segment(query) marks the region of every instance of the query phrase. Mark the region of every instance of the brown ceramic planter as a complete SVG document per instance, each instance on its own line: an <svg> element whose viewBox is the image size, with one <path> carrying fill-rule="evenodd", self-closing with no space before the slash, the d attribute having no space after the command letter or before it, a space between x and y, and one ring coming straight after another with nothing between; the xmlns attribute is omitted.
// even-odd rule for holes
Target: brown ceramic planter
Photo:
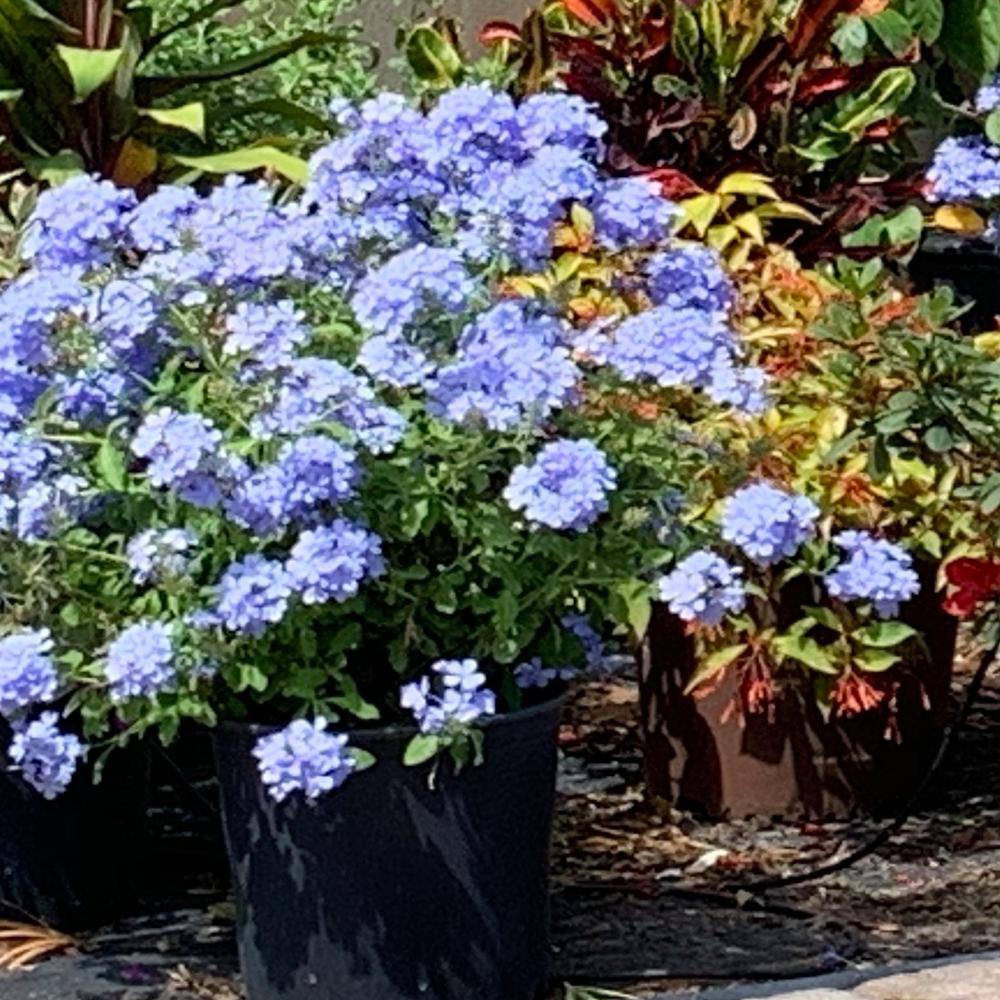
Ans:
<svg viewBox="0 0 1000 1000"><path fill-rule="evenodd" d="M939 746L948 715L948 700L957 629L956 620L941 610L933 586L933 570L927 568L924 592L909 604L905 617L924 634L931 657L909 667L898 691L898 742L885 738L886 717L878 710L849 718L824 718L809 691L785 687L771 714L753 714L723 722L723 716L736 691L736 680L728 675L712 693L699 699L683 693L695 666L695 650L680 621L660 605L654 613L643 663L640 692L648 786L655 797L720 819L758 815L797 819L840 818L859 811L882 813L906 802L920 783Z"/></svg>

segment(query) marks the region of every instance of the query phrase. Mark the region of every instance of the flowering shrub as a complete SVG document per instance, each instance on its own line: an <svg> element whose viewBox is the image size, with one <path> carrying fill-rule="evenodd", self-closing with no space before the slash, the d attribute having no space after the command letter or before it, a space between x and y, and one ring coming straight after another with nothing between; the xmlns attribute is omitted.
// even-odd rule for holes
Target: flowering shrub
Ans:
<svg viewBox="0 0 1000 1000"><path fill-rule="evenodd" d="M0 438L5 636L0 640L0 710L18 733L7 759L47 795L65 784L82 751L73 737L57 733L55 711L94 748L155 728L168 740L184 718L212 723L220 716L285 726L256 745L262 780L274 798L329 792L367 762L339 729L395 719L416 721L419 732L406 758L415 762L447 749L459 764L479 755L471 723L534 697L548 684L600 659L598 632L615 621L643 631L654 573L673 559L676 500L707 462L699 420L766 408L766 379L746 364L727 314L732 295L714 257L671 240L672 206L645 180L605 180L595 165L603 125L578 98L548 94L516 104L484 87L463 87L422 115L397 94L333 108L340 136L313 156L310 180L296 197L279 199L264 185L233 178L207 193L165 186L141 203L106 182L79 177L42 196L24 237L28 268L0 293ZM568 230L588 232L587 246L567 240ZM778 547L801 532L789 522Z"/></svg>

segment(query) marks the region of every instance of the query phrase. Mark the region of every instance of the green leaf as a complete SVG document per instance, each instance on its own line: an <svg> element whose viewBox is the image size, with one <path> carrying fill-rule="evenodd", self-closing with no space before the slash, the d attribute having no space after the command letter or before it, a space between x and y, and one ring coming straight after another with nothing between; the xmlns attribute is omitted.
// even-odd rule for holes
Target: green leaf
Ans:
<svg viewBox="0 0 1000 1000"><path fill-rule="evenodd" d="M994 143L1000 143L1000 109L996 109L990 113L985 122L984 129L986 136Z"/></svg>
<svg viewBox="0 0 1000 1000"><path fill-rule="evenodd" d="M303 184L308 178L308 165L305 160L272 147L264 145L248 147L230 151L200 156L173 156L173 161L183 166L213 174L245 173L260 170L271 170L298 184Z"/></svg>
<svg viewBox="0 0 1000 1000"><path fill-rule="evenodd" d="M885 248L893 248L911 245L919 241L923 231L923 214L919 206L911 205L892 213L874 215L860 226L842 237L842 243L845 248L874 247Z"/></svg>
<svg viewBox="0 0 1000 1000"><path fill-rule="evenodd" d="M355 747L348 748L348 755L353 762L356 771L364 771L374 766L377 762L375 755L365 750Z"/></svg>
<svg viewBox="0 0 1000 1000"><path fill-rule="evenodd" d="M697 18L687 4L681 0L674 0L673 33L671 41L673 52L681 62L691 69L696 69L698 65L700 56L700 31Z"/></svg>
<svg viewBox="0 0 1000 1000"><path fill-rule="evenodd" d="M96 455L96 467L103 481L113 490L120 491L126 488L126 468L123 457L110 439L105 439L100 446Z"/></svg>
<svg viewBox="0 0 1000 1000"><path fill-rule="evenodd" d="M883 622L877 622L864 627L855 633L855 637L864 645L877 648L891 648L917 636L917 631L909 625L899 621L887 621Z"/></svg>
<svg viewBox="0 0 1000 1000"><path fill-rule="evenodd" d="M1000 61L1000 0L948 0L940 40L942 47L955 66L980 79L995 71Z"/></svg>
<svg viewBox="0 0 1000 1000"><path fill-rule="evenodd" d="M882 483L891 472L891 456L886 444L882 438L876 438L869 453L866 467L869 476L877 483Z"/></svg>
<svg viewBox="0 0 1000 1000"><path fill-rule="evenodd" d="M205 108L201 102L192 102L173 108L159 108L137 109L139 114L152 120L165 127L179 129L192 133L201 139L205 139Z"/></svg>
<svg viewBox="0 0 1000 1000"><path fill-rule="evenodd" d="M915 38L915 30L907 18L897 10L889 8L865 19L868 27L875 33L885 46L893 55L900 56L905 53Z"/></svg>
<svg viewBox="0 0 1000 1000"><path fill-rule="evenodd" d="M868 672L883 672L901 662L902 657L883 649L870 648L855 657L855 663Z"/></svg>
<svg viewBox="0 0 1000 1000"><path fill-rule="evenodd" d="M419 80L440 86L452 86L458 83L464 72L464 64L461 56L449 38L431 24L419 25L407 36L404 46L404 53L407 63Z"/></svg>
<svg viewBox="0 0 1000 1000"><path fill-rule="evenodd" d="M417 734L411 738L404 752L403 763L408 766L415 766L423 763L434 757L440 751L440 740L438 736L427 734Z"/></svg>
<svg viewBox="0 0 1000 1000"><path fill-rule="evenodd" d="M914 31L921 41L928 45L934 44L938 39L943 28L945 12L944 0L900 0L900 8L903 14L913 27Z"/></svg>
<svg viewBox="0 0 1000 1000"><path fill-rule="evenodd" d="M380 719L380 714L378 708L364 699L360 694L354 681L346 676L340 676L340 684L343 690L343 694L331 699L332 703L349 712L357 718L364 721L374 721Z"/></svg>
<svg viewBox="0 0 1000 1000"><path fill-rule="evenodd" d="M837 48L848 65L860 65L864 60L866 47L868 43L868 32L864 19L859 16L853 16L845 18L831 37L832 44Z"/></svg>
<svg viewBox="0 0 1000 1000"><path fill-rule="evenodd" d="M58 153L47 156L25 156L24 161L27 170L37 180L51 185L56 186L75 176L86 172L86 166L79 153L69 150L63 150Z"/></svg>
<svg viewBox="0 0 1000 1000"><path fill-rule="evenodd" d="M90 49L64 45L56 45L57 52L68 72L73 86L76 102L83 101L114 76L123 52L122 48L108 49Z"/></svg>
<svg viewBox="0 0 1000 1000"><path fill-rule="evenodd" d="M226 122L257 115L268 115L278 117L290 123L313 129L321 133L331 131L331 121L306 107L285 98L275 96L254 101L248 104L225 108L223 115Z"/></svg>
<svg viewBox="0 0 1000 1000"><path fill-rule="evenodd" d="M814 640L804 635L798 634L787 634L774 639L774 646L783 656L793 659L818 672L831 675L836 675L840 672L833 662L828 652Z"/></svg>
<svg viewBox="0 0 1000 1000"><path fill-rule="evenodd" d="M829 608L818 606L807 606L802 609L808 616L813 621L833 631L842 632L842 624L836 614Z"/></svg>
<svg viewBox="0 0 1000 1000"><path fill-rule="evenodd" d="M238 666L238 676L237 691L241 691L251 689L261 693L266 690L268 686L268 678L260 668L255 665L243 663Z"/></svg>
<svg viewBox="0 0 1000 1000"><path fill-rule="evenodd" d="M689 694L722 671L740 657L749 647L744 643L726 647L715 651L700 660L695 670L685 686L684 693Z"/></svg>
<svg viewBox="0 0 1000 1000"><path fill-rule="evenodd" d="M627 623L636 639L641 640L646 633L650 620L652 607L649 584L641 580L629 580L617 587L617 593L623 602Z"/></svg>
<svg viewBox="0 0 1000 1000"><path fill-rule="evenodd" d="M951 450L955 444L951 433L947 427L940 425L935 425L927 430L924 435L924 440L928 448L937 453L945 453Z"/></svg>

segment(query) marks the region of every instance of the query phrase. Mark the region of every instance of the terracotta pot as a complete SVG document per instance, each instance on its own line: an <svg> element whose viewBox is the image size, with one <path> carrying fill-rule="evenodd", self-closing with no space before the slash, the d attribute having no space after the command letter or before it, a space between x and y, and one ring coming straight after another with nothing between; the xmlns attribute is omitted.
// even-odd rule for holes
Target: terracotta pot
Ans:
<svg viewBox="0 0 1000 1000"><path fill-rule="evenodd" d="M881 813L903 805L917 788L940 744L948 714L949 694L958 622L941 610L933 585L933 567L924 569L925 589L906 607L904 617L922 632L930 654L901 672L895 720L897 739L886 739L886 713L877 710L846 718L824 718L808 685L784 685L771 713L748 713L722 721L738 687L731 670L709 695L697 698L683 691L696 666L693 640L684 634L683 624L661 605L654 612L643 662L640 693L648 786L655 797L720 819L760 815L796 819L841 818L858 811Z"/></svg>

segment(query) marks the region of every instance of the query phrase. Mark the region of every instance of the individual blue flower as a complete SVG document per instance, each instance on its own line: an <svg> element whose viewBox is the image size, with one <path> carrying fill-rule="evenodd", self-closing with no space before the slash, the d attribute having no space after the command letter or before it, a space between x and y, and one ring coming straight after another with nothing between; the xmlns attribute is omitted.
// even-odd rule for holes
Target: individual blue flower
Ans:
<svg viewBox="0 0 1000 1000"><path fill-rule="evenodd" d="M224 354L245 357L266 369L274 369L288 364L296 351L309 338L309 331L304 322L304 313L289 300L283 300L273 303L239 303L226 320L227 337L223 347Z"/></svg>
<svg viewBox="0 0 1000 1000"><path fill-rule="evenodd" d="M140 585L180 576L186 571L190 560L189 551L197 543L197 536L189 529L170 528L161 530L149 529L132 538L126 548L126 558L132 573L132 581Z"/></svg>
<svg viewBox="0 0 1000 1000"><path fill-rule="evenodd" d="M312 721L297 719L281 730L261 737L256 741L252 752L257 761L262 782L271 798L280 803L294 793L301 793L307 801L312 801L342 785L355 770L355 761L346 751L349 737L327 731L327 722L323 717Z"/></svg>
<svg viewBox="0 0 1000 1000"><path fill-rule="evenodd" d="M553 668L545 666L540 658L535 657L516 666L514 670L514 679L517 686L524 690L544 688L558 681L569 681L576 675L576 671L571 668Z"/></svg>
<svg viewBox="0 0 1000 1000"><path fill-rule="evenodd" d="M113 702L121 702L136 697L150 697L170 687L176 678L175 652L170 630L164 623L156 621L142 621L127 627L109 645L103 670L109 685L109 694Z"/></svg>
<svg viewBox="0 0 1000 1000"><path fill-rule="evenodd" d="M399 337L381 335L367 339L359 350L357 361L375 381L397 388L418 387L424 386L434 371L434 365L422 350Z"/></svg>
<svg viewBox="0 0 1000 1000"><path fill-rule="evenodd" d="M52 800L62 794L69 786L75 774L79 761L85 754L85 748L75 735L61 732L58 727L58 715L54 712L44 712L36 719L16 730L7 755L14 770L18 771L26 782L47 800Z"/></svg>
<svg viewBox="0 0 1000 1000"><path fill-rule="evenodd" d="M382 266L367 274L359 284L351 300L351 304L360 323L376 333L399 335L409 326L432 310L444 312L459 312L464 308L476 287L460 255L454 250L421 244L397 254Z"/></svg>
<svg viewBox="0 0 1000 1000"><path fill-rule="evenodd" d="M975 96L974 101L975 110L981 114L988 113L1000 108L1000 76L995 75L989 82L980 87Z"/></svg>
<svg viewBox="0 0 1000 1000"><path fill-rule="evenodd" d="M596 672L602 668L607 658L607 652L604 641L587 615L576 613L564 615L561 621L562 627L572 635L579 643L582 649L586 668Z"/></svg>
<svg viewBox="0 0 1000 1000"><path fill-rule="evenodd" d="M231 564L219 581L217 588L217 600L213 613L220 624L231 632L256 637L261 636L269 625L279 622L285 615L293 589L293 580L283 565L258 554L253 554Z"/></svg>
<svg viewBox="0 0 1000 1000"><path fill-rule="evenodd" d="M436 734L458 727L466 727L496 712L496 698L494 693L485 687L485 676L474 659L460 660L439 660L431 667L432 677L426 676L401 688L400 706L410 711L422 732Z"/></svg>
<svg viewBox="0 0 1000 1000"><path fill-rule="evenodd" d="M891 618L897 614L900 604L915 596L920 591L920 580L913 566L912 557L897 545L863 531L846 531L834 536L833 541L846 553L846 558L825 579L827 589L832 596L844 601L859 600L871 602L877 615L882 618Z"/></svg>
<svg viewBox="0 0 1000 1000"><path fill-rule="evenodd" d="M748 557L761 566L771 566L794 555L805 541L814 535L820 511L816 504L805 496L789 493L766 483L757 483L742 488L730 497L724 505L721 526L723 538L739 547Z"/></svg>
<svg viewBox="0 0 1000 1000"><path fill-rule="evenodd" d="M927 197L931 202L965 202L979 200L988 200L1000 197L1000 148L977 136L947 137L936 149L927 177L931 187Z"/></svg>
<svg viewBox="0 0 1000 1000"><path fill-rule="evenodd" d="M746 594L742 581L742 569L729 563L719 555L707 550L700 550L683 559L673 570L658 581L659 599L668 605L671 612L686 622L696 622L708 626L718 626L727 613L741 612L746 605Z"/></svg>
<svg viewBox="0 0 1000 1000"><path fill-rule="evenodd" d="M726 358L712 369L706 391L707 395L716 403L730 406L743 414L758 415L767 411L771 405L771 399L768 393L769 377L763 369L750 365L738 365Z"/></svg>
<svg viewBox="0 0 1000 1000"><path fill-rule="evenodd" d="M27 708L52 700L58 689L58 675L51 655L53 643L50 631L46 629L33 630L22 630L0 638L0 715L10 717Z"/></svg>
<svg viewBox="0 0 1000 1000"><path fill-rule="evenodd" d="M612 179L603 182L589 206L594 218L595 234L598 244L611 250L659 244L668 236L677 215L677 207L663 196L655 183L644 178L633 177Z"/></svg>
<svg viewBox="0 0 1000 1000"><path fill-rule="evenodd" d="M616 487L617 475L602 451L592 441L562 439L545 444L532 463L519 465L513 472L503 495L513 510L523 512L527 520L551 528L584 531L608 509L608 493Z"/></svg>
<svg viewBox="0 0 1000 1000"><path fill-rule="evenodd" d="M125 227L125 216L135 203L135 194L129 190L119 188L109 181L80 174L41 193L26 226L24 246L25 255L38 269L88 268L105 264L111 260Z"/></svg>
<svg viewBox="0 0 1000 1000"><path fill-rule="evenodd" d="M723 268L718 253L702 244L681 244L651 256L643 265L647 278L647 291L653 304L669 306L675 309L693 308L715 313L726 313L730 309L734 293L732 283Z"/></svg>
<svg viewBox="0 0 1000 1000"><path fill-rule="evenodd" d="M374 534L358 524L342 518L337 518L329 524L305 531L300 536L291 550L286 566L293 587L305 604L320 604L332 601L342 602L356 595L362 581L378 575L385 569L381 551L381 540Z"/></svg>
<svg viewBox="0 0 1000 1000"><path fill-rule="evenodd" d="M221 434L207 419L197 414L186 414L164 407L148 414L132 438L131 449L137 456L148 460L147 474L153 486L181 486L185 479L203 469L208 459L214 456L221 441Z"/></svg>

